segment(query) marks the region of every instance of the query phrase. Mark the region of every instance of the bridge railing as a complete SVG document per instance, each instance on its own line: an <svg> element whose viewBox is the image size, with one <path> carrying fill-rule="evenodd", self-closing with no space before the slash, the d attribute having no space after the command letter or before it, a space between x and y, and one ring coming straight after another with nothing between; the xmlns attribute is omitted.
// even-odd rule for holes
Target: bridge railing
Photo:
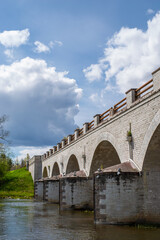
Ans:
<svg viewBox="0 0 160 240"><path fill-rule="evenodd" d="M89 123L88 124L88 130L92 129L93 127L94 129L94 120L93 120Z"/></svg>
<svg viewBox="0 0 160 240"><path fill-rule="evenodd" d="M126 97L124 98L116 104L114 106L114 113L115 113L121 110L125 107L126 107L127 101L126 102Z"/></svg>
<svg viewBox="0 0 160 240"><path fill-rule="evenodd" d="M65 139L65 145L69 144L68 143L68 139Z"/></svg>
<svg viewBox="0 0 160 240"><path fill-rule="evenodd" d="M83 129L82 127L79 131L79 136L83 135Z"/></svg>
<svg viewBox="0 0 160 240"><path fill-rule="evenodd" d="M107 110L101 114L100 115L100 122L101 122L107 119L110 115L110 109Z"/></svg>
<svg viewBox="0 0 160 240"><path fill-rule="evenodd" d="M71 135L71 140L72 142L75 138L75 135L73 135L75 134Z"/></svg>
<svg viewBox="0 0 160 240"><path fill-rule="evenodd" d="M143 97L154 90L153 89L155 90L155 80L151 79L140 87L136 89L131 89L127 92L126 93L126 97L124 98L113 106L113 108L111 107L101 114L99 114L95 115L95 119L88 123L85 123L83 127L80 130L79 128L78 134L76 131L74 135L69 135L67 139L63 140L63 145L62 142L58 145L58 149L55 145L52 152L51 150L49 156L55 153L62 148L78 138L79 137L83 135L88 131L91 129L95 128L100 123L104 121L108 120L115 114L130 107L133 102L142 97ZM43 155L44 157L44 159L48 157L48 152ZM156 86L159 90L158 86L159 82ZM153 74L157 73L156 72L156 71L152 73ZM153 82L154 82L154 86L153 87ZM159 68L158 71L160 70ZM76 133L76 137L75 135Z"/></svg>
<svg viewBox="0 0 160 240"><path fill-rule="evenodd" d="M151 91L153 90L153 79L150 80L146 83L137 89L135 90L136 94L136 99L146 95L147 94Z"/></svg>

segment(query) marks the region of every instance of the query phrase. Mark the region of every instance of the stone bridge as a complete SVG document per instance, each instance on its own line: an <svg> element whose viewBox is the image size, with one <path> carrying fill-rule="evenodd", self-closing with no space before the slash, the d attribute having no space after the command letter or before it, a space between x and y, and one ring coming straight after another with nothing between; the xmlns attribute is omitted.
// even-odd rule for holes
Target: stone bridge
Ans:
<svg viewBox="0 0 160 240"><path fill-rule="evenodd" d="M152 73L153 78L138 89L131 89L126 92L126 97L109 109L103 113L95 115L93 120L89 123L84 123L82 129L76 129L73 135L70 135L44 154L43 156L35 156L30 160L29 169L34 180L42 179L36 182L43 185L43 191L45 190L45 181L46 179L60 182L60 202L61 206L67 205L67 196L64 196L66 181L72 182L72 187L75 178L83 180L83 193L90 192L88 202L94 202L95 218L95 222L116 223L128 223L142 221L160 223L160 192L159 188L160 180L160 68ZM121 214L124 207L130 209L128 214ZM81 187L75 184L78 190L75 194L79 197L78 192ZM94 190L94 199L91 200L91 195ZM122 195L126 197L121 205ZM89 183L94 177L94 184ZM117 198L121 199L119 203ZM113 202L115 210L113 210ZM76 206L76 204L68 204L72 205ZM43 192L43 199L45 198Z"/></svg>

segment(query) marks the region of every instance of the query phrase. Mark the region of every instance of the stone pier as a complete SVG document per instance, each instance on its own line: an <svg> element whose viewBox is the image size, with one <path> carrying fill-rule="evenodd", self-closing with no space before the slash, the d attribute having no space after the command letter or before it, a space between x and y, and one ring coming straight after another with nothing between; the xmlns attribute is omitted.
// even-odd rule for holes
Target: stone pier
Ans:
<svg viewBox="0 0 160 240"><path fill-rule="evenodd" d="M143 212L142 207L143 199L142 178L141 174L132 163L128 162L120 164L105 169L95 173L94 183L95 191L94 199L95 203L95 223L112 224L130 224L137 223L141 221L143 217Z"/></svg>
<svg viewBox="0 0 160 240"><path fill-rule="evenodd" d="M37 179L34 183L34 198L37 200L43 200L44 198L44 180L42 179L38 180Z"/></svg>
<svg viewBox="0 0 160 240"><path fill-rule="evenodd" d="M84 209L93 210L93 181L91 178L87 178L85 173L83 172L85 171L79 171L71 173L60 179L60 210L73 209Z"/></svg>
<svg viewBox="0 0 160 240"><path fill-rule="evenodd" d="M59 203L59 181L60 177L59 176L55 176L51 178L44 181L44 200L47 201L54 203Z"/></svg>

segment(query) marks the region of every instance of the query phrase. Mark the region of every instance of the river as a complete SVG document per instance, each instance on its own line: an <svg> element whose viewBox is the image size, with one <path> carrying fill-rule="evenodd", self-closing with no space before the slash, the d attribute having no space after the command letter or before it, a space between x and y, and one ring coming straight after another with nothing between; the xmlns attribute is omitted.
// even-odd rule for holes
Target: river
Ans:
<svg viewBox="0 0 160 240"><path fill-rule="evenodd" d="M84 212L78 211L69 211L61 213L60 214L58 205L42 202L38 202L31 200L0 200L0 240L68 240L160 240L160 228L154 228L150 229L125 226L120 226L100 225L96 226L93 221L93 213Z"/></svg>

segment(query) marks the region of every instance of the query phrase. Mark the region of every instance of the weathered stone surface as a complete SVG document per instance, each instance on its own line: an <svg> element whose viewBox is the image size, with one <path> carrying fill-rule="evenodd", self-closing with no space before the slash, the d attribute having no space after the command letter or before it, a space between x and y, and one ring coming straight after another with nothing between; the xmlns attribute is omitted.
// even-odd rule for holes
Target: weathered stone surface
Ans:
<svg viewBox="0 0 160 240"><path fill-rule="evenodd" d="M142 216L142 208L143 200L144 196L142 188L142 177L134 166L134 169L131 164L127 162L104 170L100 172L96 172L95 177L95 194L94 198L95 204L95 223L118 224L130 224L134 223L139 222Z"/></svg>
<svg viewBox="0 0 160 240"><path fill-rule="evenodd" d="M40 179L41 179L42 175L42 156L40 155L36 156L35 156L30 159L29 164L29 170L31 173L33 180L34 181Z"/></svg>
<svg viewBox="0 0 160 240"><path fill-rule="evenodd" d="M34 186L34 198L37 200L43 200L44 198L44 184L43 180L41 180L37 181L39 180L35 181Z"/></svg>
<svg viewBox="0 0 160 240"><path fill-rule="evenodd" d="M86 177L85 178L85 173L80 172L79 174L78 172L76 177L75 174L75 173L70 174L60 179L60 208L61 210L70 209L93 209L93 180Z"/></svg>
<svg viewBox="0 0 160 240"><path fill-rule="evenodd" d="M47 179L49 180L44 181L44 200L55 203L59 203L59 181L58 177L57 179L53 179L53 178L51 179Z"/></svg>

